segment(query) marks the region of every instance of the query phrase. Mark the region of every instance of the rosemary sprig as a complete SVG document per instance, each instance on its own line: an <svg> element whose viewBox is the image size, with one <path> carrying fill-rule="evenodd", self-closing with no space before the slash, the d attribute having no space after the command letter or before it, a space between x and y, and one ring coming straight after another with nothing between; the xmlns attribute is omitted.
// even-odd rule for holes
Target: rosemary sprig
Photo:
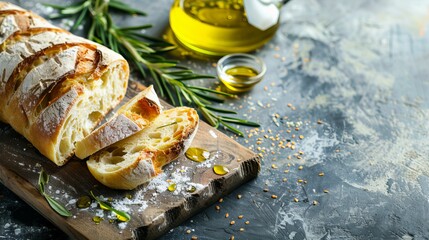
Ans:
<svg viewBox="0 0 429 240"><path fill-rule="evenodd" d="M39 174L38 184L39 186L39 191L45 198L52 209L62 216L67 217L68 217L72 216L71 212L68 211L62 204L58 202L50 196L45 192L45 187L46 185L49 181L49 175L42 169Z"/></svg>
<svg viewBox="0 0 429 240"><path fill-rule="evenodd" d="M95 201L97 201L101 209L110 211L116 214L118 220L124 222L130 221L131 217L128 213L118 210L114 208L107 202L101 200L94 195L92 191L90 191L90 194Z"/></svg>
<svg viewBox="0 0 429 240"><path fill-rule="evenodd" d="M140 31L151 27L151 25L146 25L126 27L118 27L113 21L109 14L109 9L117 10L129 14L145 15L145 13L130 7L119 0L84 0L71 5L65 6L48 5L58 10L58 13L49 16L53 18L75 17L75 22L71 28L72 31L85 23L89 26L86 33L89 39L109 47L113 50L123 55L127 60L133 64L144 77L150 75L155 83L158 91L162 97L167 97L174 106L188 104L194 106L202 114L209 124L215 127L223 126L227 129L243 137L243 132L229 124L235 124L258 127L258 123L238 118L225 116L220 114L236 114L236 112L231 110L212 107L214 103L224 102L224 97L232 97L235 95L203 87L193 86L189 84L189 80L202 79L211 79L215 76L199 74L173 60L166 59L161 54L175 48L175 46L161 39L155 38L144 34Z"/></svg>

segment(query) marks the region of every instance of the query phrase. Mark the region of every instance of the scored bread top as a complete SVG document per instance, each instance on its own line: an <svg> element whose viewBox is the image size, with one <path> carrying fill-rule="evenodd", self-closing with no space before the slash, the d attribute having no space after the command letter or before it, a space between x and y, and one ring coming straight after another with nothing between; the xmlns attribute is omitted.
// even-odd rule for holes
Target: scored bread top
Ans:
<svg viewBox="0 0 429 240"><path fill-rule="evenodd" d="M129 73L129 66L123 57L109 49L96 43L74 35L67 31L54 26L39 16L9 3L0 2L0 120L10 124L14 129L26 138L44 155L58 165L63 165L74 154L75 144L88 135L104 116L108 112L121 101L125 94L127 88Z"/></svg>
<svg viewBox="0 0 429 240"><path fill-rule="evenodd" d="M75 154L78 158L83 159L106 147L130 136L136 133L149 124L161 113L162 107L152 85L142 91L118 109L114 117L94 131L81 141L76 144L76 150Z"/></svg>
<svg viewBox="0 0 429 240"><path fill-rule="evenodd" d="M194 109L185 107L179 107L166 110L159 115L150 125L137 133L114 144L102 150L91 156L87 162L88 168L94 177L103 184L111 188L120 189L132 189L148 181L162 171L162 167L178 158L190 145L193 138L197 131L199 119L197 113Z"/></svg>

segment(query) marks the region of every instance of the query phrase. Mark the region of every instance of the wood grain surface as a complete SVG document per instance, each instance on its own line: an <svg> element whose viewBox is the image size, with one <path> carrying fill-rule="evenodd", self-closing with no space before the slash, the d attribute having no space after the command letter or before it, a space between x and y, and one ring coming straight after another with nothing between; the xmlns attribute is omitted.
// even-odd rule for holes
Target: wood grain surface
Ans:
<svg viewBox="0 0 429 240"><path fill-rule="evenodd" d="M187 219L245 182L257 176L260 166L260 159L252 152L205 123L201 122L196 136L191 146L204 148L214 154L218 149L218 144L221 151L216 158L204 163L197 163L189 160L182 156L175 162L165 167L165 172L153 180L151 188L146 184L132 191L122 191L112 190L99 184L88 171L85 162L75 158L63 167L58 167L40 154L28 141L7 125L0 122L0 181L16 194L67 234L74 239L154 239ZM108 222L115 217L93 205L88 209L78 209L75 204L76 199L87 194L92 190L97 195L111 200L113 205L125 208L132 218L128 223ZM48 204L38 191L37 186L38 175L42 167L51 177L47 190L51 196L66 205L71 211L73 216L69 218L63 218L51 209ZM165 182L177 175L191 184L198 186L196 191L192 193L185 191L170 192L163 188ZM230 169L229 173L223 176L215 175L211 167L215 164L222 164ZM131 81L127 96L127 100L144 86ZM96 215L103 216L104 220L99 224L95 224L92 219ZM218 141L208 132L211 130L217 133ZM153 186L156 181L161 186Z"/></svg>

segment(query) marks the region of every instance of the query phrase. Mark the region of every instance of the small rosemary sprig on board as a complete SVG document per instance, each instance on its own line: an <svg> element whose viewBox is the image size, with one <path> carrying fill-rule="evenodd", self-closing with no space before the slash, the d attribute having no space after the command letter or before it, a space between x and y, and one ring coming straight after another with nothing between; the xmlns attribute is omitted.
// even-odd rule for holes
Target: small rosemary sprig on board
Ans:
<svg viewBox="0 0 429 240"><path fill-rule="evenodd" d="M113 21L109 14L109 9L111 9L134 15L145 15L145 13L130 7L119 0L84 0L68 6L60 6L49 4L45 4L59 11L50 18L58 18L75 17L75 21L70 31L73 31L83 24L88 24L87 35L89 39L104 45L121 54L131 63L135 66L144 77L149 74L154 81L161 96L169 99L174 106L180 105L189 104L197 108L211 126L217 127L222 126L242 137L243 132L229 124L237 124L258 127L257 123L238 118L225 116L221 114L236 114L235 111L213 107L212 104L224 101L223 97L232 97L235 95L203 87L193 86L189 84L189 80L214 78L213 76L198 74L186 67L180 65L177 61L165 59L161 54L175 48L175 46L160 39L143 34L140 31L151 27L151 25L145 25L126 27L118 27Z"/></svg>

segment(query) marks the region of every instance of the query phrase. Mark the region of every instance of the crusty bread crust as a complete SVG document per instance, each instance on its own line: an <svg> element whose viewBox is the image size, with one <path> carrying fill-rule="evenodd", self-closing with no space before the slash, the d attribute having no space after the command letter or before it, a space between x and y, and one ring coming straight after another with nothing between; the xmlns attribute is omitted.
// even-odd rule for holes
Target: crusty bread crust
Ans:
<svg viewBox="0 0 429 240"><path fill-rule="evenodd" d="M91 156L87 162L88 168L94 177L103 184L111 188L120 189L132 189L148 181L157 174L162 172L162 167L178 158L189 147L191 142L197 131L199 119L197 113L194 109L185 107L179 107L164 111L147 127L135 134L112 145L102 150ZM145 166L144 168L136 167L141 165ZM151 156L150 160L147 156Z"/></svg>
<svg viewBox="0 0 429 240"><path fill-rule="evenodd" d="M111 119L90 134L81 141L76 144L76 156L81 159L87 158L89 156L102 149L136 133L146 126L161 113L162 107L152 85L142 91L121 107Z"/></svg>
<svg viewBox="0 0 429 240"><path fill-rule="evenodd" d="M35 14L8 3L0 2L0 120L10 124L14 129L28 139L40 152L58 165L63 165L74 154L75 144L89 134L95 126L99 123L106 113L119 103L125 95L129 74L129 66L123 57L105 47L67 32L54 26Z"/></svg>

